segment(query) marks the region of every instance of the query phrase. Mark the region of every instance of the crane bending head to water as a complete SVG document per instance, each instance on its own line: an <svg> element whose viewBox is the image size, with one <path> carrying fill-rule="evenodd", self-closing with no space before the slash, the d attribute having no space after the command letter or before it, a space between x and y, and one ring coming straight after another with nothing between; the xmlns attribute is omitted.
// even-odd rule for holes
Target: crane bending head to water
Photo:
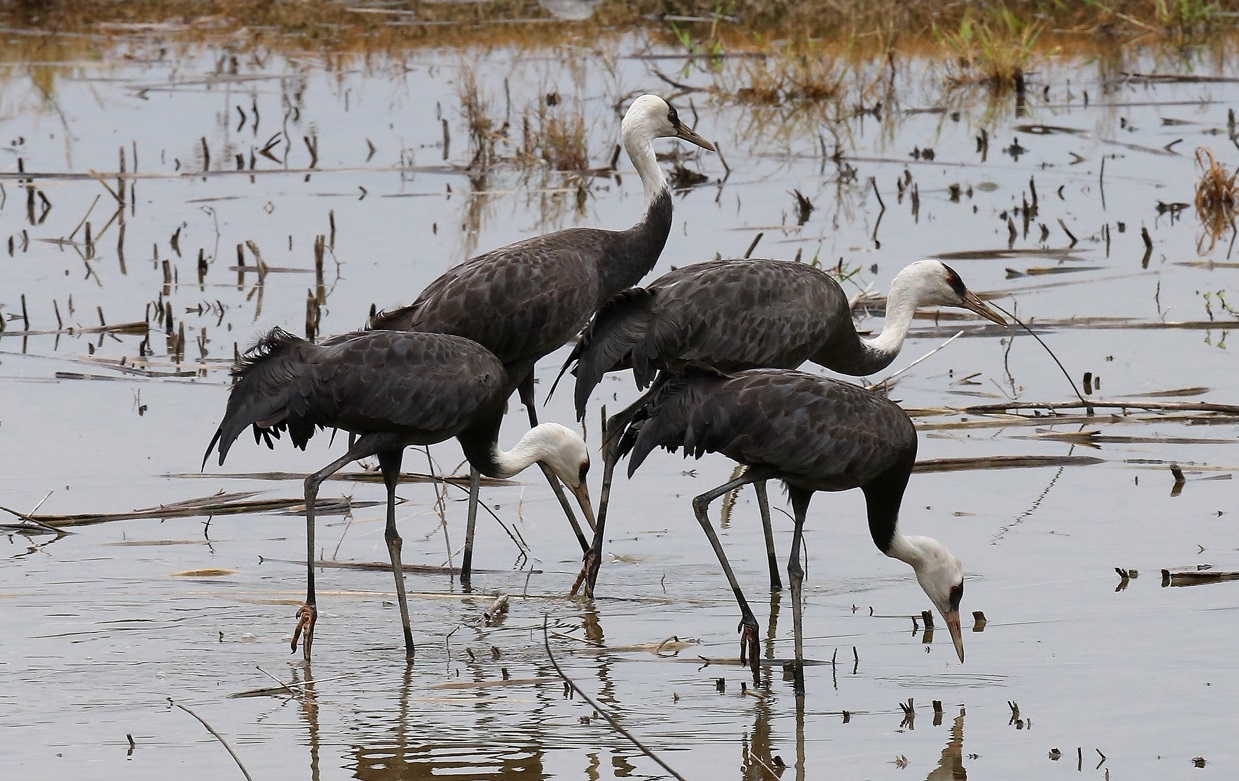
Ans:
<svg viewBox="0 0 1239 781"><path fill-rule="evenodd" d="M456 437L472 467L469 501L469 529L475 525L480 473L499 478L510 478L534 463L545 464L550 475L571 489L590 524L594 523L586 479L590 461L587 446L579 434L556 423L544 423L529 430L510 452L500 451L497 442L510 383L501 361L480 345L459 336L401 331L368 331L349 333L315 344L275 328L259 340L237 363L226 412L204 456L204 463L217 446L221 466L238 434L252 426L256 441L271 442L286 430L294 445L302 449L319 428L336 428L357 436L346 454L304 479L307 532L307 596L292 643L295 651L300 632L305 629L304 656L310 658L316 611L314 564L315 499L321 482L352 461L376 455L387 491L386 539L395 579L408 659L413 659L414 648L400 559L402 543L395 524L395 492L405 446L428 445Z"/></svg>
<svg viewBox="0 0 1239 781"><path fill-rule="evenodd" d="M748 483L777 479L785 482L793 510L794 526L791 553L787 567L792 597L796 660L794 675L796 695L804 694L801 622L802 571L800 550L807 508L815 492L861 489L865 496L870 535L880 551L912 566L919 584L944 619L960 662L965 659L958 611L963 594L963 567L942 543L930 537L902 535L897 524L901 502L916 457L917 437L911 420L899 406L873 392L845 382L789 370L757 369L729 375L693 370L660 383L627 420L617 445L617 455L631 454L628 470L630 477L654 448L681 449L686 457L717 451L748 467L744 475L693 498L693 510L721 564L741 609L741 661L749 660L757 683L757 624L707 516L708 505L717 498ZM599 515L599 537L606 519Z"/></svg>
<svg viewBox="0 0 1239 781"><path fill-rule="evenodd" d="M863 338L854 325L846 293L831 274L802 262L764 259L734 259L696 263L666 273L645 287L628 289L611 299L592 320L565 363L560 375L575 363L575 403L579 420L583 418L587 400L606 373L631 367L638 387L645 388L662 375L679 373L692 365L730 371L758 368L794 369L808 360L840 373L857 376L872 374L890 365L899 353L917 309L934 305L964 308L996 324L1007 325L1002 317L965 286L959 274L938 259L919 260L905 267L892 279L882 331L872 338ZM764 483L754 483L764 529L772 591L781 589ZM623 427L622 411L607 428Z"/></svg>

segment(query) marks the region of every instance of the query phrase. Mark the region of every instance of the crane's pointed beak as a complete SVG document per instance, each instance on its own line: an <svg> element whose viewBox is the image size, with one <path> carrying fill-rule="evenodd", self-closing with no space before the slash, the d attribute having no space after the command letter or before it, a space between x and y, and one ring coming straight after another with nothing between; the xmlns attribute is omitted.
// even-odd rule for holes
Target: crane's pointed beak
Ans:
<svg viewBox="0 0 1239 781"><path fill-rule="evenodd" d="M967 309L985 318L990 321L1000 325L1008 325L1007 321L993 309L985 303L971 291L964 293L962 306Z"/></svg>
<svg viewBox="0 0 1239 781"><path fill-rule="evenodd" d="M715 152L717 151L714 145L685 124L680 124L676 134L677 138L694 144L708 151Z"/></svg>
<svg viewBox="0 0 1239 781"><path fill-rule="evenodd" d="M576 499L589 526L591 531L596 531L596 521L587 484L583 481L575 488L569 487Z"/></svg>
<svg viewBox="0 0 1239 781"><path fill-rule="evenodd" d="M958 611L950 611L943 614L955 649L961 664L964 660L964 651L960 621L960 616Z"/></svg>

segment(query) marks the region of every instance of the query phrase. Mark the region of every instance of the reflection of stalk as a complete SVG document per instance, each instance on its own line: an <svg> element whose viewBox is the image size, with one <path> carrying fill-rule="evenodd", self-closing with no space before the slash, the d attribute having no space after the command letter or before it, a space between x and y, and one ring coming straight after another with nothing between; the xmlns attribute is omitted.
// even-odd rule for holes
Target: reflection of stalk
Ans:
<svg viewBox="0 0 1239 781"><path fill-rule="evenodd" d="M963 725L965 710L961 707L958 715L953 721L948 742L942 751L938 766L928 774L926 781L962 781L967 778L967 773L963 763Z"/></svg>

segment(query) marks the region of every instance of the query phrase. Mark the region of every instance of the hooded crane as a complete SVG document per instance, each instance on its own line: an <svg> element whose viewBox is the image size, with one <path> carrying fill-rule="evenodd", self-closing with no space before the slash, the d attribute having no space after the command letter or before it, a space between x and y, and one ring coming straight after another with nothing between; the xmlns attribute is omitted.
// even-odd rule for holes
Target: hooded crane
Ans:
<svg viewBox="0 0 1239 781"><path fill-rule="evenodd" d="M386 541L394 573L408 660L414 657L414 649L400 557L402 541L395 524L395 492L405 446L428 445L456 437L472 469L469 506L470 526L477 513L478 473L497 478L509 478L537 462L572 491L591 526L593 518L586 479L590 456L582 437L558 423L544 423L529 430L510 452L499 450L497 440L511 383L502 363L484 347L459 336L399 331L353 332L315 344L275 328L265 335L238 361L225 415L204 455L204 464L217 444L221 466L238 434L252 425L256 441L271 442L286 430L293 444L302 449L318 428L336 428L357 436L346 454L304 479L307 530L307 594L292 641L293 651L304 628L303 656L310 658L316 611L314 568L315 501L321 482L351 461L376 455L387 491Z"/></svg>
<svg viewBox="0 0 1239 781"><path fill-rule="evenodd" d="M603 304L620 291L639 282L655 264L669 235L672 218L672 201L667 179L656 159L652 141L658 138L679 138L713 152L714 146L681 121L675 109L658 96L644 95L636 99L623 117L622 143L644 186L645 209L635 226L621 231L588 228L573 228L537 236L479 255L453 268L431 283L411 305L373 316L368 328L455 334L469 338L494 353L504 365L510 383L508 393L515 387L527 410L531 426L537 425L533 386L534 363L571 340ZM473 526L468 527L460 577L464 584L469 583L472 558ZM589 544L554 480L550 480L584 551Z"/></svg>
<svg viewBox="0 0 1239 781"><path fill-rule="evenodd" d="M860 488L865 495L870 535L881 553L911 565L919 583L945 621L961 663L964 658L959 612L963 589L963 565L938 541L928 537L902 535L898 526L899 507L917 454L917 437L911 420L898 405L872 392L849 383L789 370L759 369L724 375L696 370L660 382L618 432L617 455L631 454L628 471L630 477L654 448L682 449L685 456L717 451L748 467L744 475L693 498L692 508L724 570L741 609L741 662L750 662L756 683L758 666L758 626L706 514L711 501L746 484L773 479L785 482L795 518L791 550L787 568L791 591L795 644L794 684L797 697L804 694L801 612L802 569L799 558L806 513L814 492ZM606 522L600 514L598 528Z"/></svg>
<svg viewBox="0 0 1239 781"><path fill-rule="evenodd" d="M967 309L995 323L1006 325L1002 317L966 288L958 273L937 259L918 260L901 270L891 282L882 332L868 340L855 329L846 295L835 278L820 269L795 261L735 259L692 264L664 274L646 287L627 289L610 300L593 319L565 363L561 375L575 362L575 401L578 419L582 419L589 396L606 373L631 367L638 387L644 389L654 382L658 372L675 374L690 366L707 366L724 372L763 367L793 369L809 360L841 374L860 376L881 371L897 357L917 309L930 306L953 306ZM753 480L764 529L772 591L781 589L764 482ZM620 426L627 411L618 414L614 425Z"/></svg>

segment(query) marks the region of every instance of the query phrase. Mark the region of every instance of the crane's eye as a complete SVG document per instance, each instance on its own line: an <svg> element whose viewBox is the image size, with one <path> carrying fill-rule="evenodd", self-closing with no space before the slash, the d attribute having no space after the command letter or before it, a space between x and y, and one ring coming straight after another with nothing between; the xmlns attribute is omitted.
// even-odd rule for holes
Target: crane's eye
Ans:
<svg viewBox="0 0 1239 781"><path fill-rule="evenodd" d="M962 581L952 588L950 594L950 606L952 610L958 612L960 604L962 600L964 589L964 585Z"/></svg>

